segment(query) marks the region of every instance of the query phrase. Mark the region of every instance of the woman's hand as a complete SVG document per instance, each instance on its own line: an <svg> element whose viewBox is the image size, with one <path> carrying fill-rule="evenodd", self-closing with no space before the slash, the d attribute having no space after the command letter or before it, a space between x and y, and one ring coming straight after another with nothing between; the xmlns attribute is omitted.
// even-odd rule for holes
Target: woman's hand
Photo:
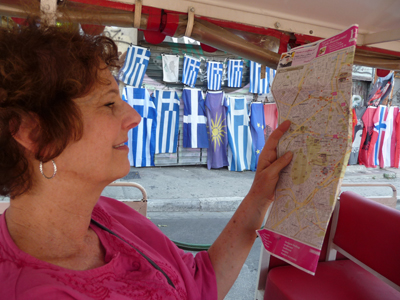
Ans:
<svg viewBox="0 0 400 300"><path fill-rule="evenodd" d="M208 252L216 275L218 290L218 299L223 300L236 279L245 261L257 235L256 230L260 228L268 208L273 201L276 185L278 181L280 171L289 164L292 158L292 153L289 152L277 159L276 147L280 138L287 131L290 126L290 121L285 121L271 134L263 149L258 161L257 171L251 189L223 231L210 248Z"/></svg>
<svg viewBox="0 0 400 300"><path fill-rule="evenodd" d="M292 152L288 152L277 159L277 153L276 148L280 139L289 128L291 124L289 120L285 120L276 130L274 130L268 139L259 157L256 174L251 188L248 195L256 200L260 198L264 201L267 200L273 201L274 197L275 189L279 178L280 171L289 164L293 156Z"/></svg>

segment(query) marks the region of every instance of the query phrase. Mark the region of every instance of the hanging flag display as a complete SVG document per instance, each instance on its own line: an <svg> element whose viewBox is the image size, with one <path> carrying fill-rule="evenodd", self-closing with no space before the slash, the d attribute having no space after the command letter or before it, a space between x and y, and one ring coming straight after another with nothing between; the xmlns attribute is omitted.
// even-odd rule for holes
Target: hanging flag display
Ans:
<svg viewBox="0 0 400 300"><path fill-rule="evenodd" d="M396 142L396 146L394 162L394 166L395 168L399 168L400 166L400 110L399 113L397 115L395 124L396 130L395 138Z"/></svg>
<svg viewBox="0 0 400 300"><path fill-rule="evenodd" d="M213 62L209 61L208 63L207 61L207 84L208 90L220 90L221 88L221 83L223 71L223 64L220 62Z"/></svg>
<svg viewBox="0 0 400 300"><path fill-rule="evenodd" d="M250 125L252 140L252 152L251 171L255 171L257 167L259 156L264 146L265 142L264 127L265 129L264 105L259 102L252 102L250 109Z"/></svg>
<svg viewBox="0 0 400 300"><path fill-rule="evenodd" d="M370 148L369 151L373 150L374 164L375 166L379 166L383 168L384 160L383 162L382 146L385 135L386 127L387 107L383 105L379 105L373 117L374 129L372 134L371 145L375 145L373 149Z"/></svg>
<svg viewBox="0 0 400 300"><path fill-rule="evenodd" d="M375 167L374 163L373 154L374 151L369 149L374 148L374 145L371 145L372 136L374 127L373 117L377 108L373 106L368 106L362 118L364 126L363 131L361 142L361 147L359 151L359 164L365 165L368 168Z"/></svg>
<svg viewBox="0 0 400 300"><path fill-rule="evenodd" d="M395 167L395 159L396 137L396 126L395 121L399 111L399 107L391 106L388 110L386 121L386 130L382 146L382 150L383 162L384 167Z"/></svg>
<svg viewBox="0 0 400 300"><path fill-rule="evenodd" d="M228 87L239 88L240 88L242 83L243 65L243 61L241 60L234 60L230 59L229 61L228 59L228 69L227 73L228 83Z"/></svg>
<svg viewBox="0 0 400 300"><path fill-rule="evenodd" d="M268 104L264 104L264 113L265 127L264 132L265 140L266 142L270 135L277 127L278 117L278 113L276 103L266 103Z"/></svg>
<svg viewBox="0 0 400 300"><path fill-rule="evenodd" d="M358 164L358 159L360 146L361 144L362 136L364 125L362 119L363 116L366 110L366 107L356 107L353 111L353 125L354 123L353 132L353 139L352 148L349 159L349 165L353 165Z"/></svg>
<svg viewBox="0 0 400 300"><path fill-rule="evenodd" d="M132 106L140 115L142 118L138 126L131 129L128 134L128 140L129 152L128 156L131 166L139 167L154 166L154 159L156 139L157 115L153 97L150 97L149 92L144 88L135 88L128 86L123 89L122 99Z"/></svg>
<svg viewBox="0 0 400 300"><path fill-rule="evenodd" d="M182 83L191 87L194 87L196 83L197 77L199 71L200 65L200 60L189 56L184 56L183 70L182 79Z"/></svg>
<svg viewBox="0 0 400 300"><path fill-rule="evenodd" d="M176 91L166 91L156 90L154 93L154 101L157 112L156 146L155 154L164 153L176 153L177 149L178 136L179 130L179 107L180 101Z"/></svg>
<svg viewBox="0 0 400 300"><path fill-rule="evenodd" d="M132 46L128 48L126 57L125 62L120 74L120 80L127 84L137 88L141 87L144 76L149 62L150 54L150 50L142 47L136 46Z"/></svg>
<svg viewBox="0 0 400 300"><path fill-rule="evenodd" d="M183 147L188 148L208 148L209 145L206 125L207 121L205 107L205 103L200 89L192 89L184 88L182 94L182 98L184 107L183 126Z"/></svg>
<svg viewBox="0 0 400 300"><path fill-rule="evenodd" d="M163 82L170 82L177 83L179 80L179 56L177 55L170 55L162 54L163 77Z"/></svg>
<svg viewBox="0 0 400 300"><path fill-rule="evenodd" d="M212 91L207 92L205 103L207 119L207 127L210 144L208 148L207 155L207 165L208 169L215 168L220 168L229 165L227 157L227 153L228 141L227 135L226 114L227 109L225 105L225 100L224 93L221 91L214 92Z"/></svg>
<svg viewBox="0 0 400 300"><path fill-rule="evenodd" d="M252 155L252 141L249 124L249 119L246 100L244 97L239 98L231 97L227 97L225 105L227 109L228 144L228 162L229 164L228 169L231 171L239 171L250 170Z"/></svg>
<svg viewBox="0 0 400 300"><path fill-rule="evenodd" d="M261 72L261 64L251 61L250 62L250 87L249 92L252 93L261 94L265 94L270 93L273 80L275 76L276 71L273 69L266 67L265 68L265 78L262 79Z"/></svg>

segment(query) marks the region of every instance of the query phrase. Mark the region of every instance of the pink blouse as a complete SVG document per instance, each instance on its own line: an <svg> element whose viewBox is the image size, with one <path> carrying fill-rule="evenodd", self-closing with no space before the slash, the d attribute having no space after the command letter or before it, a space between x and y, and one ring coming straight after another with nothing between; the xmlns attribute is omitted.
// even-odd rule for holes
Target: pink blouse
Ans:
<svg viewBox="0 0 400 300"><path fill-rule="evenodd" d="M37 259L22 251L15 245L8 232L4 214L0 218L0 299L12 300L17 299L43 300L48 299L144 299L217 299L217 290L215 274L207 252L199 252L195 257L190 253L185 253L179 249L149 220L134 210L119 201L101 196L93 211L92 218L117 234L151 259L165 272L172 281L175 288L169 285L165 276L157 270L139 253L124 242L93 224L90 227L96 232L106 252L105 259L106 264L98 268L82 271L69 270Z"/></svg>

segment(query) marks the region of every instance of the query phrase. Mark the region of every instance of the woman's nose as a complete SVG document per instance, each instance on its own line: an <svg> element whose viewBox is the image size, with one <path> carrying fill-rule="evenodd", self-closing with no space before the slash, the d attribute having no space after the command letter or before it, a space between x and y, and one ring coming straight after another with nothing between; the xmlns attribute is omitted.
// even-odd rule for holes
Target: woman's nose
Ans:
<svg viewBox="0 0 400 300"><path fill-rule="evenodd" d="M141 117L139 113L132 107L127 103L125 101L126 109L127 109L126 116L125 124L124 124L127 130L131 129L137 126L141 121Z"/></svg>

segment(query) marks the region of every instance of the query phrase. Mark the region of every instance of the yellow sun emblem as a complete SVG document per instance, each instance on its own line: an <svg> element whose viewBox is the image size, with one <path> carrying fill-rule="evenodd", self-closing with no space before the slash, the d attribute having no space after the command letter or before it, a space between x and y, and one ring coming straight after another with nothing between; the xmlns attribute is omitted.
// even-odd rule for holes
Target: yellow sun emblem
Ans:
<svg viewBox="0 0 400 300"><path fill-rule="evenodd" d="M214 145L214 151L216 151L217 142L219 147L220 146L222 142L222 138L224 137L226 132L223 128L227 126L223 125L222 124L222 118L221 120L222 113L218 118L218 114L216 114L216 119L215 123L214 120L211 120L211 141Z"/></svg>

